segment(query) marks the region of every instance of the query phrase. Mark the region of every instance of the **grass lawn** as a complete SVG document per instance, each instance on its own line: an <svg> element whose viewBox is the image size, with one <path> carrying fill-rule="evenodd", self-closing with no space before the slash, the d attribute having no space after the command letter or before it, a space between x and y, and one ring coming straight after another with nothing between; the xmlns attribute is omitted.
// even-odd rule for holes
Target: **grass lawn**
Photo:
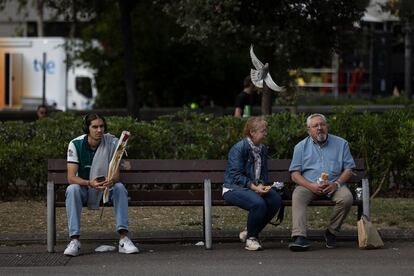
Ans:
<svg viewBox="0 0 414 276"><path fill-rule="evenodd" d="M202 231L202 207L129 207L129 217L130 229L139 235L139 231L156 231L165 230L175 231L185 230ZM17 201L13 202L0 202L0 233L5 234L13 234L46 233L46 203L41 201ZM372 220L378 229L414 229L414 200L410 198L379 198L372 200L371 211ZM247 212L235 207L213 207L213 230L239 230L245 226ZM95 231L112 232L114 228L113 209L106 207L102 221L99 219L100 211L92 211L84 209L82 217L81 228L82 232L91 232ZM325 229L332 207L308 207L309 229ZM67 234L67 228L65 208L57 208L57 228L58 234ZM356 229L356 207L352 207L351 212L344 224L343 229ZM291 229L291 208L287 207L285 211L285 221L279 226L283 229Z"/></svg>

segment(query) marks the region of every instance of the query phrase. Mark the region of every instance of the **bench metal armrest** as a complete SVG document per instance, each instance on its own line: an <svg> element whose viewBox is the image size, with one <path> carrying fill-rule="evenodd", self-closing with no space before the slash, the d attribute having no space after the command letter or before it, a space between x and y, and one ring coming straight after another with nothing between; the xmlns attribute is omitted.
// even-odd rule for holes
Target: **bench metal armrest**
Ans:
<svg viewBox="0 0 414 276"><path fill-rule="evenodd" d="M363 213L366 217L370 218L370 195L369 186L369 182L367 178L363 178L362 181L362 193L363 209Z"/></svg>

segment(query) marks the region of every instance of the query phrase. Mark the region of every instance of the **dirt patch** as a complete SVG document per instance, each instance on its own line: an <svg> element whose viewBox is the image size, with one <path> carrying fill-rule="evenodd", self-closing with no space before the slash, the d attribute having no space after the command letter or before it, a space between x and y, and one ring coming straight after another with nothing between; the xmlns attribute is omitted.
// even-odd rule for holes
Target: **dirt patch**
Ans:
<svg viewBox="0 0 414 276"><path fill-rule="evenodd" d="M141 231L182 230L187 230L202 231L203 218L202 207L129 207L129 227L131 231L137 232ZM16 201L14 202L0 202L0 232L6 234L13 234L20 233L24 234L37 233L46 233L47 227L47 211L45 202L31 201ZM113 209L112 207L106 207L101 221L100 214L101 210L89 210L85 207L82 212L81 227L81 232L108 232L115 231L115 223ZM226 222L234 225L230 228L237 229L243 227L239 220L240 217L245 217L245 212L233 207L228 207L224 214L217 214L221 210L214 210L213 217L217 218L215 222L218 229L228 228L223 226L225 222L222 218L225 215L229 216ZM57 234L67 234L67 221L65 208L57 208L56 212Z"/></svg>
<svg viewBox="0 0 414 276"><path fill-rule="evenodd" d="M129 207L129 229L135 233L142 231L202 231L203 217L203 207ZM47 226L47 216L46 203L42 201L15 201L13 202L0 202L0 233L5 234L46 234ZM388 198L377 198L371 201L371 220L377 225L378 229L414 229L414 200L403 198L394 199ZM213 207L212 214L213 230L239 230L245 228L247 212L237 207ZM109 233L115 230L115 221L112 207L106 207L101 221L100 218L100 210L89 210L84 207L81 222L81 232L100 232ZM309 229L325 229L332 212L332 208L320 207L309 207L308 211ZM57 235L67 235L67 221L65 208L56 208ZM356 218L357 210L354 206L343 225L343 229L356 229ZM291 208L286 208L284 221L277 229L291 230ZM274 229L273 225L268 227L269 230Z"/></svg>

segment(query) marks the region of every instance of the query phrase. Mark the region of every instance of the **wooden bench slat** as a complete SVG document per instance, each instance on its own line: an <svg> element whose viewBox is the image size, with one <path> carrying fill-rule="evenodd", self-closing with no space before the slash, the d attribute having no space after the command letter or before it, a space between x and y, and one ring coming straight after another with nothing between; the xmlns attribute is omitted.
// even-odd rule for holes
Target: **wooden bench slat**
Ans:
<svg viewBox="0 0 414 276"><path fill-rule="evenodd" d="M208 173L198 172L188 172L184 173L180 172L135 172L133 173L121 173L121 181L125 184L192 184L202 184L206 178L212 179L212 182L217 183L223 183L223 172L212 172ZM68 184L67 179L67 173L49 173L48 179L58 185L64 184Z"/></svg>
<svg viewBox="0 0 414 276"><path fill-rule="evenodd" d="M130 170L151 171L213 171L222 170L226 166L227 162L226 160L128 160L131 166Z"/></svg>
<svg viewBox="0 0 414 276"><path fill-rule="evenodd" d="M145 206L203 206L204 202L203 200L195 200L177 201L159 200L155 200L153 201L129 201L130 206L144 207Z"/></svg>
<svg viewBox="0 0 414 276"><path fill-rule="evenodd" d="M138 201L129 201L128 203L131 208L132 206L137 207L158 206L160 207L167 206L202 206L204 202L199 200L189 201L184 201L186 202L180 201L166 201L159 200L155 201L144 201L146 202ZM65 207L65 202L56 202L55 207Z"/></svg>
<svg viewBox="0 0 414 276"><path fill-rule="evenodd" d="M151 171L224 171L227 164L227 160L179 160L167 159L163 160L141 159L126 159L121 162L128 161L131 167L127 169L126 167L121 165L121 169L126 171L130 170ZM287 171L290 165L291 159L270 159L268 162L268 167L269 171ZM67 163L65 159L48 159L48 171L66 171ZM358 171L365 171L365 161L362 159L355 159L356 169Z"/></svg>
<svg viewBox="0 0 414 276"><path fill-rule="evenodd" d="M197 200L204 201L204 190L198 189L193 190L128 190L128 196L130 199L130 201L144 201L142 202L160 200L170 201L189 200L189 201L193 200ZM61 190L56 192L56 197L55 197L57 201L65 201L65 190Z"/></svg>
<svg viewBox="0 0 414 276"><path fill-rule="evenodd" d="M164 190L160 191L154 190L155 191L149 190L143 190L145 191L139 190L140 191L134 190L130 190L127 195L135 201L154 201L158 200L173 201L190 201L195 200L204 201L204 190Z"/></svg>
<svg viewBox="0 0 414 276"><path fill-rule="evenodd" d="M309 206L333 206L336 204L332 201L328 200L315 200L310 203ZM212 200L212 206L234 206L222 200ZM292 201L290 200L283 200L283 205L286 206L292 206ZM355 206L360 206L362 205L362 201L360 200L354 200L352 205Z"/></svg>
<svg viewBox="0 0 414 276"><path fill-rule="evenodd" d="M131 206L146 206L151 205L161 206L166 205L170 206L175 204L182 205L193 205L198 201L198 205L202 205L204 198L204 190L128 190L129 204ZM221 191L214 190L212 193L212 205L230 205L224 201ZM311 202L310 205L315 206L332 206L336 204L333 201L324 199L318 199ZM65 192L61 190L56 192L56 202L65 202ZM354 200L352 205L358 205L362 204L362 200ZM283 200L284 204L287 206L291 206L291 200ZM159 202L159 204L155 204L155 202Z"/></svg>
<svg viewBox="0 0 414 276"><path fill-rule="evenodd" d="M179 172L137 172L121 173L121 182L127 185L130 184L164 184L168 183L173 184L202 184L205 179L210 179L213 184L222 184L224 177L224 171L216 172L188 172L185 173ZM272 182L275 181L283 182L287 184L291 182L291 177L289 172L285 171L285 172L269 172L269 178ZM48 174L48 179L52 181L57 185L68 184L66 172L52 172ZM351 177L348 183L359 183L365 176L364 172L359 171Z"/></svg>

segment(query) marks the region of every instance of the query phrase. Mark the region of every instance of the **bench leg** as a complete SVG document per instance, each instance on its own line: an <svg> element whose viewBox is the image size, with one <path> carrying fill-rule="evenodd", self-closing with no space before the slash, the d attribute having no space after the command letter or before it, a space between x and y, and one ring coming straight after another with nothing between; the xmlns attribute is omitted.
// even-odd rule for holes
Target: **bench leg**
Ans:
<svg viewBox="0 0 414 276"><path fill-rule="evenodd" d="M363 178L365 179L362 179L362 191L363 209L363 214L368 218L370 218L370 198L369 183L367 178Z"/></svg>
<svg viewBox="0 0 414 276"><path fill-rule="evenodd" d="M360 220L361 217L363 213L363 209L362 205L358 205L357 208L357 221Z"/></svg>
<svg viewBox="0 0 414 276"><path fill-rule="evenodd" d="M205 248L207 249L211 249L212 247L212 217L211 210L212 206L211 193L211 183L210 179L205 179L204 182L204 228L205 244Z"/></svg>
<svg viewBox="0 0 414 276"><path fill-rule="evenodd" d="M51 253L55 252L54 251L54 246L56 243L56 218L55 209L54 186L54 182L48 180L47 185L47 251Z"/></svg>

